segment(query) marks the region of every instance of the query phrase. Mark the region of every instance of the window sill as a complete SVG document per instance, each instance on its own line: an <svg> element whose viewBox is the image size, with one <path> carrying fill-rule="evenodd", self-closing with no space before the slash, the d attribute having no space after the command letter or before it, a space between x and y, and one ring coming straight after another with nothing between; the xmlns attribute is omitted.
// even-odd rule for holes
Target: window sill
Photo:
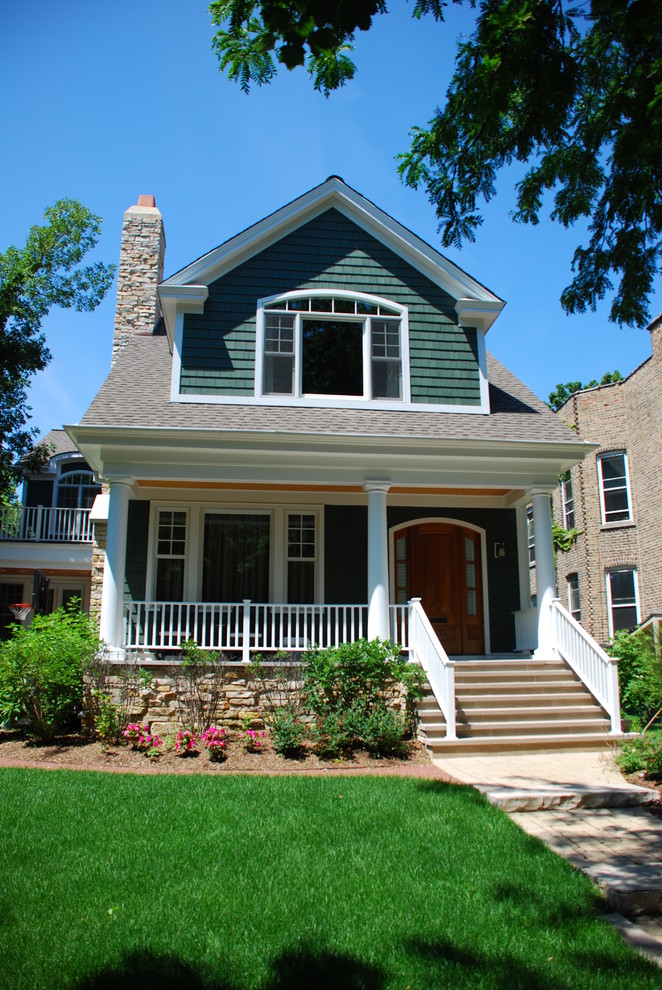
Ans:
<svg viewBox="0 0 662 990"><path fill-rule="evenodd" d="M636 528L636 522L632 520L623 520L614 522L601 524L600 528L600 532L611 531L621 529L629 529Z"/></svg>

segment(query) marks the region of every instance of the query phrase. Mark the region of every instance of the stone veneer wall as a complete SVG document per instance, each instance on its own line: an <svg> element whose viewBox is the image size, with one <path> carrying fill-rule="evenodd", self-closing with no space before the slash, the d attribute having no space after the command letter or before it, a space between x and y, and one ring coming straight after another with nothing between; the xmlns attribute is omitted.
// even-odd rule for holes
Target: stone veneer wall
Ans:
<svg viewBox="0 0 662 990"><path fill-rule="evenodd" d="M557 414L576 430L581 438L601 446L571 471L576 525L580 533L576 545L567 553L557 554L557 575L559 598L568 608L567 577L574 572L578 573L582 624L600 643L608 643L609 637L606 585L606 571L620 567L636 568L638 576L641 619L662 611L662 511L660 507L659 482L662 472L662 319L658 318L650 327L653 355L622 382L585 391L572 396ZM626 450L630 479L632 520L604 525L601 520L597 463L598 454L610 451ZM555 520L563 521L560 490L556 491L553 504Z"/></svg>
<svg viewBox="0 0 662 990"><path fill-rule="evenodd" d="M132 334L151 334L161 314L157 293L157 286L163 279L165 248L166 244L162 214L156 207L154 197L140 195L138 204L129 208L124 214L121 243L112 356L112 364Z"/></svg>
<svg viewBox="0 0 662 990"><path fill-rule="evenodd" d="M178 716L177 693L176 686L177 664L142 663L142 670L148 670L152 678L148 686L140 690L129 714L129 719L149 724L150 733L166 737L182 728ZM224 680L215 723L229 729L239 729L244 719L252 717L258 721L262 718L265 710L262 700L263 685L243 663L227 663L223 664ZM399 686L393 690L392 702L395 707L403 709L407 703ZM111 690L114 701L118 700L121 682L120 672L111 678ZM292 682L292 690L298 690L301 686L296 682Z"/></svg>

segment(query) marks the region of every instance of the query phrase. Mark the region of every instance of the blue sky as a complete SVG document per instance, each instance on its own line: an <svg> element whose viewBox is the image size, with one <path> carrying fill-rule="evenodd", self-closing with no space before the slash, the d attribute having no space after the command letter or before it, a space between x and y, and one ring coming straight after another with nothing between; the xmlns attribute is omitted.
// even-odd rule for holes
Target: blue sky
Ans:
<svg viewBox="0 0 662 990"><path fill-rule="evenodd" d="M411 5L392 0L393 13L379 19L372 31L357 38L358 73L353 83L327 100L313 90L304 72L281 72L272 85L246 95L219 73L210 45L213 31L204 1L146 0L94 4L86 0L34 0L29 4L4 4L0 16L0 111L3 123L3 153L0 159L0 252L12 243L21 244L30 225L40 222L44 208L60 197L75 197L103 217L103 233L95 257L111 262L118 261L122 214L143 193L153 193L166 222L166 276L335 173L433 246L440 248L434 215L423 192L405 188L397 176L394 157L407 149L409 127L427 122L443 95L452 71L456 39L471 30L471 12L451 6L445 26L411 20ZM488 336L488 348L544 399L557 382L590 379L616 367L626 375L651 353L647 331L619 329L608 323L606 303L594 315L566 317L558 299L570 276L570 260L581 233L544 222L535 228L512 224L507 213L513 208L515 171L501 177L498 196L488 207L475 244L445 254L508 302ZM54 360L37 378L30 392L34 424L42 431L79 420L107 373L110 359L115 287L93 315L54 310L43 325ZM662 282L658 279L651 315L662 309Z"/></svg>

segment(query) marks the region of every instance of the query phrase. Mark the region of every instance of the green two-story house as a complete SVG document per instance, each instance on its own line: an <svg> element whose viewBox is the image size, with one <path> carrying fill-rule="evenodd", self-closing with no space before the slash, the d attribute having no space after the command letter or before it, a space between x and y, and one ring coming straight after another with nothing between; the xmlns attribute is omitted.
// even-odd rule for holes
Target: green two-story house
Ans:
<svg viewBox="0 0 662 990"><path fill-rule="evenodd" d="M109 488L104 568L93 575L103 637L113 648L173 657L186 638L246 661L252 650L297 652L313 642L324 645L366 636L392 637L442 671L457 658L536 648L540 656L557 648L552 606L555 585L549 494L565 472L591 449L486 350L486 337L504 305L502 300L334 175L328 180L163 280L164 223L152 197L144 197L124 215L112 370L81 422L67 431ZM526 507L533 505L538 603L530 601Z"/></svg>

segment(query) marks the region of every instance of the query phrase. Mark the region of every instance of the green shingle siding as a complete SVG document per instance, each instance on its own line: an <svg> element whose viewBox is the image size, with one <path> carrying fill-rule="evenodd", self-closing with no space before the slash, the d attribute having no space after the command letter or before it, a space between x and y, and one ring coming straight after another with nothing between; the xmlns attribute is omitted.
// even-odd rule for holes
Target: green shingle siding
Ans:
<svg viewBox="0 0 662 990"><path fill-rule="evenodd" d="M129 501L128 512L126 558L124 598L129 601L140 601L146 599L146 579L150 505L149 501Z"/></svg>
<svg viewBox="0 0 662 990"><path fill-rule="evenodd" d="M254 394L256 300L293 290L320 287L335 287L377 294L408 307L409 315L411 389L413 403L480 404L480 387L475 330L457 327L453 299L414 268L333 208L316 218L210 285L204 315L185 315L180 393L226 396L250 396Z"/></svg>

